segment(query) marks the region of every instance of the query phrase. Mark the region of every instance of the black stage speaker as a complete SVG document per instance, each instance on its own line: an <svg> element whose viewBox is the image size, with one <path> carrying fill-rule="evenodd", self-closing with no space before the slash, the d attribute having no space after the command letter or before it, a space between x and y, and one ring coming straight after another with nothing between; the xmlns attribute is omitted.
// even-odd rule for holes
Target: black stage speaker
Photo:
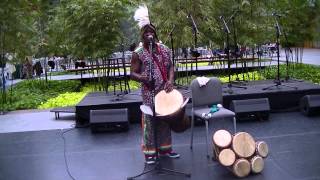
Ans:
<svg viewBox="0 0 320 180"><path fill-rule="evenodd" d="M237 120L249 119L253 119L266 120L269 118L270 108L270 106L268 98L259 98L257 99L235 100L232 101L230 105L230 110L231 110L236 113L236 116Z"/></svg>
<svg viewBox="0 0 320 180"><path fill-rule="evenodd" d="M98 132L113 132L118 131L116 132L123 131L128 131L129 127L128 115L127 111L129 111L125 108L121 109L109 109L91 110L90 113L90 123L91 131L95 133Z"/></svg>
<svg viewBox="0 0 320 180"><path fill-rule="evenodd" d="M320 114L320 95L304 95L300 100L300 111L305 115L309 116L317 114Z"/></svg>

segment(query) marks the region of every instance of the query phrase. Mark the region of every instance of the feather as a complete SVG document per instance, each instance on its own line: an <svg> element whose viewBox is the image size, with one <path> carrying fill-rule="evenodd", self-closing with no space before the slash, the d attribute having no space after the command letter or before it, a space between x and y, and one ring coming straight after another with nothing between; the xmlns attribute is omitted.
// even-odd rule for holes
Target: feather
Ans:
<svg viewBox="0 0 320 180"><path fill-rule="evenodd" d="M142 5L144 6L139 6L139 7L135 12L134 17L135 21L139 22L138 23L138 27L139 25L140 29L145 26L145 25L150 24L148 9L146 6L147 5Z"/></svg>

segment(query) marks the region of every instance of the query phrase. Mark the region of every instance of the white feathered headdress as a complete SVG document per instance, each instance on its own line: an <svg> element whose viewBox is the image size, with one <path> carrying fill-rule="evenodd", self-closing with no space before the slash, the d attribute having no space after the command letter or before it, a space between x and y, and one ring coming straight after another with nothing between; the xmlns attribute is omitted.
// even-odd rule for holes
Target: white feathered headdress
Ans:
<svg viewBox="0 0 320 180"><path fill-rule="evenodd" d="M139 28L140 26L140 29L144 27L146 25L150 24L149 14L148 11L148 7L147 9L146 5L141 5L143 6L139 6L139 7L135 12L134 17L135 21L139 22L138 23Z"/></svg>

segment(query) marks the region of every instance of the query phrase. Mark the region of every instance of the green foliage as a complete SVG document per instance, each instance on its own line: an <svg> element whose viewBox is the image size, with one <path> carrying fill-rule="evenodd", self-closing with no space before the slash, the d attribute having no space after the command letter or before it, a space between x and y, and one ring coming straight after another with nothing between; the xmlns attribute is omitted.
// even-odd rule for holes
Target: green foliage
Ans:
<svg viewBox="0 0 320 180"><path fill-rule="evenodd" d="M271 13L275 12L284 16L278 21L286 32L290 45L298 46L306 40L313 40L317 35L320 19L320 0L314 0L307 1L297 0L271 0L267 1L263 0L196 0L178 0L174 1L166 0L160 1L149 1L150 16L153 22L158 28L158 35L162 41L166 42L169 33L175 24L174 35L175 47L180 47L193 46L193 38L191 25L190 21L187 17L188 13L192 15L196 23L199 30L198 39L198 45L208 45L222 47L225 40L225 35L222 22L219 18L220 16L224 17L231 31L230 40L230 45L234 44L233 34L235 29L237 36L237 42L242 45L251 46L264 43L275 42L275 20ZM234 17L234 24L230 17ZM282 35L281 40L285 41Z"/></svg>
<svg viewBox="0 0 320 180"><path fill-rule="evenodd" d="M269 11L273 12L272 11L282 15L283 17L278 19L280 24L282 27L282 31L286 33L289 45L290 46L303 46L304 41L313 40L318 33L319 29L315 29L319 26L320 10L320 1L318 0L273 0L268 3L266 7ZM285 41L284 37L281 38Z"/></svg>
<svg viewBox="0 0 320 180"><path fill-rule="evenodd" d="M237 75L235 74L231 75L230 78L231 81L236 81L238 76L238 80L243 81L243 80L248 81L258 80L262 80L266 79L264 76L257 71L254 71L246 73L243 74L241 73ZM190 85L192 80L198 77L194 75L190 76L192 77L181 77L176 79L176 82L181 85L185 85L189 86ZM224 83L228 83L229 81L229 77L228 75L216 74L208 74L204 76L207 77L217 77Z"/></svg>
<svg viewBox="0 0 320 180"><path fill-rule="evenodd" d="M129 85L132 91L133 90L138 90L136 89L140 88L140 83L136 81L131 80L129 81Z"/></svg>
<svg viewBox="0 0 320 180"><path fill-rule="evenodd" d="M64 93L59 95L59 96L52 98L45 102L41 103L38 107L38 109L46 109L56 107L73 106L79 103L87 93L85 92L68 92Z"/></svg>
<svg viewBox="0 0 320 180"><path fill-rule="evenodd" d="M169 45L169 33L173 31L174 47L190 47L194 46L193 30L190 20L187 16L191 14L199 29L197 46L223 47L225 36L220 16L224 17L231 31L230 40L230 45L234 45L233 32L237 34L237 42L242 45L252 46L259 44L275 41L275 19L270 15L274 12L284 15L279 21L288 38L290 46L301 46L306 41L319 38L320 16L320 0L271 0L267 1L261 0L177 0L147 1L135 0L131 1L125 0L69 0L51 1L29 0L14 1L10 0L1 0L0 5L0 30L5 38L0 38L2 42L0 50L14 55L14 59L21 62L25 56L35 56L68 55L72 58L82 58L95 59L108 56L121 44L125 44L126 48L131 43L138 41L139 31L132 17L138 4L145 2L149 6L150 19L157 27L159 39ZM284 36L281 36L281 45L285 44ZM231 16L235 17L235 23L231 20Z"/></svg>
<svg viewBox="0 0 320 180"><path fill-rule="evenodd" d="M124 0L120 1L116 0L61 0L60 7L57 8L57 16L52 22L52 29L60 23L62 26L55 30L54 28L51 35L56 38L56 43L57 51L64 53L68 52L79 58L87 57L91 57L95 58L100 57L104 57L110 54L120 38L120 23L125 16L127 12L126 8L129 2ZM58 37L62 37L62 39Z"/></svg>
<svg viewBox="0 0 320 180"><path fill-rule="evenodd" d="M36 28L34 24L33 24L35 16L34 12L33 7L34 0L29 1L29 0L14 1L10 0L1 0L0 3L0 47L1 52L10 53L15 53L14 57L14 61L16 61L21 58L22 58L28 54L31 54L33 49L31 48L36 44L34 37L36 33Z"/></svg>
<svg viewBox="0 0 320 180"><path fill-rule="evenodd" d="M289 78L293 78L300 79L308 81L319 84L320 82L320 67L315 65L303 64L298 64L292 65L292 63L289 67ZM277 77L277 67L275 66L273 66L265 70L265 72L263 75L268 79L273 79ZM279 70L280 68L280 78L283 79L286 77L287 73L287 66L285 65L280 65Z"/></svg>
<svg viewBox="0 0 320 180"><path fill-rule="evenodd" d="M31 109L35 109L41 104L45 102L49 99L57 96L61 93L70 92L74 92L79 91L80 85L80 81L49 81L46 83L42 80L26 80L19 83L14 87L10 90L7 91L7 101L4 105L3 110L8 110ZM1 96L0 101L3 101Z"/></svg>
<svg viewBox="0 0 320 180"><path fill-rule="evenodd" d="M86 94L92 92L99 91L99 87L97 86L101 86L104 84L99 85L92 83L87 83L81 88L80 92L69 92L61 94L59 96L48 99L48 101L41 103L42 104L37 107L40 109L44 109L57 107L70 106L74 106L79 103ZM131 80L130 79L129 84L131 90L135 90L139 88L140 87L140 83ZM113 91L113 87L109 87L107 91L111 92ZM118 84L116 87L116 91L118 91L120 90L120 86ZM103 88L100 88L100 92L101 90Z"/></svg>
<svg viewBox="0 0 320 180"><path fill-rule="evenodd" d="M241 74L243 73L237 74L239 75L234 74L230 76L230 81L236 81L238 79L240 81L249 81L260 80L264 80L265 78L264 76L257 71L254 71L246 73ZM229 77L227 76L219 76L220 80L225 83L228 83L229 81Z"/></svg>

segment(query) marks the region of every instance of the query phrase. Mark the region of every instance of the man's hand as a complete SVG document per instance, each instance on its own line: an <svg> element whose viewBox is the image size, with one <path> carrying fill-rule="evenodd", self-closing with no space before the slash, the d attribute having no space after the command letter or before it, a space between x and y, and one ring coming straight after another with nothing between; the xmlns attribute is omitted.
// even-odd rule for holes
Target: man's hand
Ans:
<svg viewBox="0 0 320 180"><path fill-rule="evenodd" d="M167 81L164 86L164 89L167 93L172 91L173 89L173 83L171 81Z"/></svg>
<svg viewBox="0 0 320 180"><path fill-rule="evenodd" d="M139 80L139 81L144 83L149 84L149 77L144 75L140 75Z"/></svg>
<svg viewBox="0 0 320 180"><path fill-rule="evenodd" d="M149 76L141 75L139 79L139 81L143 82L146 86L147 84L147 87L153 89L154 85L154 81L150 81L150 78L148 77Z"/></svg>

